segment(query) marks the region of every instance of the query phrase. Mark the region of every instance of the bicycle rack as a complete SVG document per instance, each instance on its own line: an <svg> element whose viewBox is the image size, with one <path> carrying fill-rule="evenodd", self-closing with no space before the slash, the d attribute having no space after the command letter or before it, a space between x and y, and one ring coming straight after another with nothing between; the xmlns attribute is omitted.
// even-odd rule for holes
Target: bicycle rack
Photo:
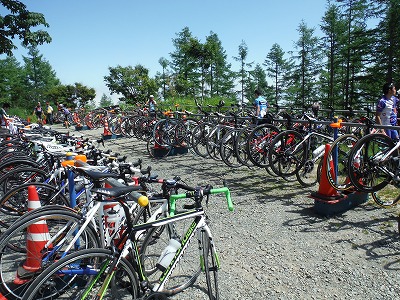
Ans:
<svg viewBox="0 0 400 300"><path fill-rule="evenodd" d="M337 162L338 158L337 149L333 154L333 160L328 162L327 154L331 145L327 144L325 150L323 166L322 167L320 183L318 192L311 193L310 198L314 198L314 211L318 214L327 217L342 213L368 201L368 194L359 192L347 192L340 193L330 185L326 173L326 165L329 163L334 165L330 168L334 173L332 177L335 178L338 168ZM335 118L335 122L329 125L334 129L334 139L338 138L338 130L341 126L341 122Z"/></svg>

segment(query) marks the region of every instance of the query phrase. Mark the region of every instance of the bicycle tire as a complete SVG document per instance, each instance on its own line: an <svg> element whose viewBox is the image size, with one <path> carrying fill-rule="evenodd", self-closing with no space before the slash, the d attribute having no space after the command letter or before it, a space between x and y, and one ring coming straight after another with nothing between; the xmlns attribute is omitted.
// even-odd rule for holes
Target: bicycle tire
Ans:
<svg viewBox="0 0 400 300"><path fill-rule="evenodd" d="M250 161L256 166L261 168L265 168L269 166L268 153L269 155L269 149L271 142L274 138L279 132L278 128L270 124L263 124L254 128L250 133L247 140L246 148Z"/></svg>
<svg viewBox="0 0 400 300"><path fill-rule="evenodd" d="M395 174L397 166L393 162L392 158L398 157L399 153L397 148L384 162L379 158L389 151L391 151L395 145L392 139L383 134L369 134L360 139L354 146L349 155L348 165L348 173L350 181L358 191L367 193L376 192L388 185L392 180L390 173Z"/></svg>
<svg viewBox="0 0 400 300"><path fill-rule="evenodd" d="M151 228L146 234L141 245L140 254L141 260L150 283L157 283L162 272L157 268L157 262L162 252L168 244L171 237L178 238L184 238L179 234L183 232L182 228L186 229L189 228L187 222L181 221L174 223L174 228L163 226ZM198 257L199 255L198 244L194 236L191 241L183 253L183 255L175 267L161 292L167 295L171 296L183 291L194 283L201 272L201 269Z"/></svg>
<svg viewBox="0 0 400 300"><path fill-rule="evenodd" d="M204 264L203 268L205 273L208 295L210 300L220 300L219 294L218 279L218 271L220 267L217 253L215 251L214 247L205 231L201 231L203 250L203 260Z"/></svg>
<svg viewBox="0 0 400 300"><path fill-rule="evenodd" d="M352 134L345 134L336 139L332 144L327 154L327 161L329 162L333 160L334 154L337 149L337 161L336 163L337 167L335 171L331 168L331 164L329 163L326 164L326 174L329 184L335 189L339 191L343 191L353 189L354 187L351 182L348 175L348 163L350 151L359 139L356 135ZM334 167L335 162L332 165Z"/></svg>
<svg viewBox="0 0 400 300"><path fill-rule="evenodd" d="M298 132L294 130L287 130L279 133L271 142L268 157L269 161L269 165L272 171L279 176L284 177L288 177L294 175L303 165L305 161L306 147L306 143L302 143L303 141L303 136Z"/></svg>
<svg viewBox="0 0 400 300"><path fill-rule="evenodd" d="M208 158L207 145L207 136L211 130L213 126L211 123L205 122L206 123L201 123L194 128L192 134L192 147L195 153L200 156L204 158Z"/></svg>
<svg viewBox="0 0 400 300"><path fill-rule="evenodd" d="M14 169L0 177L0 190L1 188L0 196L2 197L9 190L15 187L25 183L32 182L42 182L48 177L47 173L43 170L39 168L27 167L23 167Z"/></svg>
<svg viewBox="0 0 400 300"><path fill-rule="evenodd" d="M246 150L247 140L248 136L251 131L251 128L245 127L247 128L242 128L237 137L235 144L235 148L236 156L239 162L243 165L249 167L249 168L254 166L251 161L250 162L249 156Z"/></svg>
<svg viewBox="0 0 400 300"><path fill-rule="evenodd" d="M395 186L391 184L389 184L382 188L378 191L371 193L373 201L378 205L385 208L393 207L393 206L397 205L400 200L399 186Z"/></svg>
<svg viewBox="0 0 400 300"><path fill-rule="evenodd" d="M177 145L182 146L183 146L189 149L192 148L192 133L194 128L198 125L198 121L192 118L186 118L184 119L180 119L177 124L175 128L175 137Z"/></svg>
<svg viewBox="0 0 400 300"><path fill-rule="evenodd" d="M114 253L110 250L100 249L85 249L72 254L58 261L39 275L27 290L23 298L24 300L39 299L81 299L85 297L94 298L100 291L105 275L98 276L99 270L104 271L108 265L115 257ZM108 287L105 292L102 299L139 299L139 285L136 272L130 262L126 258L122 258L118 263L116 271L112 277ZM89 270L92 272L89 275L84 272ZM79 270L81 274L76 274Z"/></svg>
<svg viewBox="0 0 400 300"><path fill-rule="evenodd" d="M306 161L300 169L296 173L296 178L300 185L304 187L309 187L313 186L320 181L322 169L323 157L319 157L315 162L311 159L307 160Z"/></svg>
<svg viewBox="0 0 400 300"><path fill-rule="evenodd" d="M73 234L68 236L62 245L60 243L63 235L68 229L72 233L75 227L66 228L66 225L76 226L77 229L82 221L81 216L71 209L64 207L56 207L54 205L52 210L46 209L40 212L33 211L23 216L18 220L3 233L0 240L0 292L9 299L21 299L26 289L39 274L53 263L60 258L60 254L65 250L65 246L72 240ZM89 224L82 233L79 239L79 246L73 247L68 255L79 249L99 247L100 243L98 234L90 224ZM35 248L27 245L32 238L47 239L49 236L58 238L52 244L60 248L47 248L42 244L40 249L36 249L36 253L31 253L30 250ZM48 230L48 235L45 233L41 234L37 233L31 237L30 230L36 226L38 221L46 223ZM27 257L30 257L29 268L23 267L26 262ZM45 254L47 257L47 261L42 261ZM31 268L33 264L35 268Z"/></svg>
<svg viewBox="0 0 400 300"><path fill-rule="evenodd" d="M227 131L231 129L232 127L221 125L216 125L207 136L206 139L206 147L208 155L213 159L219 161L223 160L222 159L220 155L220 149L223 136L227 133Z"/></svg>
<svg viewBox="0 0 400 300"><path fill-rule="evenodd" d="M234 128L230 130L229 130L222 139L220 149L220 156L223 162L228 166L233 168L237 168L242 166L243 165L238 159L236 153L237 153L235 148L236 144L237 137L239 133L241 130L241 128Z"/></svg>
<svg viewBox="0 0 400 300"><path fill-rule="evenodd" d="M172 147L170 146L165 145L163 146L159 146L159 143L157 143L154 137L152 137L147 141L146 146L146 148L148 153L150 157L155 158L163 158L167 156L171 153Z"/></svg>
<svg viewBox="0 0 400 300"><path fill-rule="evenodd" d="M7 215L7 222L10 224L15 221L16 218L24 214L28 211L27 203L28 195L28 186L35 186L40 200L41 206L55 204L68 206L69 202L68 198L63 194L60 191L58 187L49 184L34 182L23 184L10 190L1 198L0 203L0 210L3 214Z"/></svg>

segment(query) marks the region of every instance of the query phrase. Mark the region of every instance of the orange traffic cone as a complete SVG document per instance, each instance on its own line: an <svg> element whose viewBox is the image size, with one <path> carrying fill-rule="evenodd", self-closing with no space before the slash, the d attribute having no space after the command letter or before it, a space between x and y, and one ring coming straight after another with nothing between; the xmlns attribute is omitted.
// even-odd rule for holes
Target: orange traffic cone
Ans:
<svg viewBox="0 0 400 300"><path fill-rule="evenodd" d="M327 174L327 163L331 164L330 165L330 172L331 178L335 178L336 176L334 170L333 162L331 159L328 163L328 156L327 156L330 149L330 144L326 144L325 147L325 153L323 159L321 174L321 178L320 179L318 192L314 192L310 194L312 198L316 198L320 200L336 200L342 198L342 196L336 189L332 187L326 174Z"/></svg>
<svg viewBox="0 0 400 300"><path fill-rule="evenodd" d="M50 239L49 229L45 220L41 220L32 224L27 227L27 231L26 250L27 252L26 259L23 264L19 267L17 271L17 275L13 282L16 284L22 284L28 281L32 273L36 272L41 269L42 257L43 256L42 252L46 245ZM32 186L28 186L28 211L31 211L41 206L37 191L35 186L31 185ZM48 247L52 247L50 244Z"/></svg>
<svg viewBox="0 0 400 300"><path fill-rule="evenodd" d="M113 135L112 134L110 130L109 129L108 121L106 117L104 120L104 128L103 135L104 137L109 136Z"/></svg>

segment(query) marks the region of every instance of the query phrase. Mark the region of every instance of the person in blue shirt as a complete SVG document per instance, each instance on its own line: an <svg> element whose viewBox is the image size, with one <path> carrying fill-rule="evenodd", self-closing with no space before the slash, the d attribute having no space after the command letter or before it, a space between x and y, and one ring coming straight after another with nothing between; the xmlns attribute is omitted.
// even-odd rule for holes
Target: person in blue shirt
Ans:
<svg viewBox="0 0 400 300"><path fill-rule="evenodd" d="M396 86L392 83L385 83L382 89L383 93L382 98L378 102L376 108L376 124L381 125L387 125L397 126L397 103L398 99L395 97L396 93ZM386 135L387 135L396 141L399 139L399 132L395 129L385 129L384 131Z"/></svg>
<svg viewBox="0 0 400 300"><path fill-rule="evenodd" d="M268 105L267 101L262 95L261 91L258 89L256 89L254 93L256 97L256 98L254 101L254 105L256 109L256 115L258 119L262 119L266 114L268 109ZM260 120L257 121L258 124Z"/></svg>

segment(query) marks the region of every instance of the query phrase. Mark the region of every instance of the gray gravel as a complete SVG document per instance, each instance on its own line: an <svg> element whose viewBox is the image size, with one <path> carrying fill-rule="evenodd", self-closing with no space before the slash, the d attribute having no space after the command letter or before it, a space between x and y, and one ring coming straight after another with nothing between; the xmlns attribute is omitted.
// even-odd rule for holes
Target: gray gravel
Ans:
<svg viewBox="0 0 400 300"><path fill-rule="evenodd" d="M211 184L216 187L222 185L222 179L226 179L231 191L235 207L235 212L229 212L222 198L214 197L207 210L212 222L212 229L221 260L219 279L221 299L400 299L400 245L397 218L399 214L398 208L384 209L377 207L370 201L335 216L328 218L317 214L314 208L314 200L309 197L310 193L318 191L318 185L309 189L304 189L296 182L271 177L265 170L244 168L232 169L225 166L222 162L201 158L190 153L159 159L149 159L144 143L131 137L106 141L105 147L129 156L133 160L139 158L144 159L144 166L151 165L161 178L171 178L177 174L189 184ZM171 299L208 299L204 293L205 284L200 278L198 284ZM101 131L90 131L70 132L72 134L99 138ZM56 126L53 128L63 130Z"/></svg>

